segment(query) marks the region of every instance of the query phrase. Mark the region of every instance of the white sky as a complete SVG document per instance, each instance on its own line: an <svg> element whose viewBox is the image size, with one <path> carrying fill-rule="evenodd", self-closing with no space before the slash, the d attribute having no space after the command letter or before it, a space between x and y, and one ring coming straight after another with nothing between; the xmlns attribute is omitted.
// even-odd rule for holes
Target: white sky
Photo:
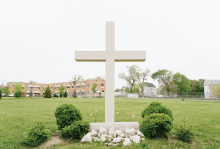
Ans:
<svg viewBox="0 0 220 149"><path fill-rule="evenodd" d="M166 69L183 74L190 79L220 79L220 7L220 1L196 0L186 0L182 1L178 0L147 0L78 0L25 0L0 0L0 82L19 81L29 82L31 80L41 83L46 83L65 82L69 81L74 74L81 74L85 79L100 76L105 77L105 62L75 62L74 57L75 51L105 51L105 25L106 21L115 21L115 48L117 51L132 50L146 50L146 62L115 63L115 88L120 88L127 83L117 77L120 72L127 72L126 65L138 65L141 69L148 68L153 72L162 69ZM158 82L148 78L148 82L151 82L158 86Z"/></svg>

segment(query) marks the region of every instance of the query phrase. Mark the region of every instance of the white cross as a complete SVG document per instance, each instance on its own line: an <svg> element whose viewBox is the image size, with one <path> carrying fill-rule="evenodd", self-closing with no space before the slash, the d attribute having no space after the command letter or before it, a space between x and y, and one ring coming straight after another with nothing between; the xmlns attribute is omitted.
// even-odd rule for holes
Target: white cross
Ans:
<svg viewBox="0 0 220 149"><path fill-rule="evenodd" d="M146 52L144 51L115 51L114 44L114 22L106 22L106 51L75 51L75 60L79 62L106 62L106 85L105 92L106 90L105 99L105 122L114 122L115 108L114 110L115 105L114 98L114 62L144 62L146 58Z"/></svg>

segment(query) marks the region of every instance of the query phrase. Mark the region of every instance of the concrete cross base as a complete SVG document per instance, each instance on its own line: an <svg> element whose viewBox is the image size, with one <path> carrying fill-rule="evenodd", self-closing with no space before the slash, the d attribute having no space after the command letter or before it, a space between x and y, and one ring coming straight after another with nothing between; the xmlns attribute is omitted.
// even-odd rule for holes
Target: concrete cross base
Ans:
<svg viewBox="0 0 220 149"><path fill-rule="evenodd" d="M102 127L108 130L113 127L116 131L116 129L125 128L136 128L134 129L139 130L139 123L137 122L108 122L104 123L90 123L90 131L94 130L93 129L97 131L101 130L100 129L100 127Z"/></svg>

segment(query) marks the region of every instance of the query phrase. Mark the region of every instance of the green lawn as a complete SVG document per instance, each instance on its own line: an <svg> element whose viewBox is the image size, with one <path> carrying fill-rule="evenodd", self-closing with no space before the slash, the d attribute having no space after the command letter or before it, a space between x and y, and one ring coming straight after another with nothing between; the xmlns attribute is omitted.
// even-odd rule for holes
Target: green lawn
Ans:
<svg viewBox="0 0 220 149"><path fill-rule="evenodd" d="M186 125L192 125L197 129L195 142L190 144L184 143L180 141L169 142L165 139L155 139L153 140L147 139L143 142L147 143L149 148L187 148L195 147L196 148L207 148L220 149L220 102L211 101L207 102L197 101L184 101L171 99L162 100L164 99L130 99L116 98L115 101L115 121L123 122L127 122L131 121L136 122L140 122L142 119L140 114L146 107L149 103L156 100L167 106L172 110L174 118L174 125L182 124L182 119L185 117L187 121ZM83 116L83 119L92 122L104 122L105 108L105 98L99 98L94 99L88 98L53 98L49 99L41 98L4 98L0 100L0 149L17 148L23 148L20 143L24 137L24 132L26 132L27 128L31 126L32 122L38 120L46 122L46 127L52 132L57 132L57 128L54 113L57 106L63 103L72 103L80 110ZM56 145L50 148L100 148L106 147L99 144L94 145L88 144L80 144L79 141L70 141L69 145ZM126 148L141 148L138 143ZM175 130L172 130L171 134L175 134ZM98 110L97 114L95 114L95 110ZM118 116L116 113L117 112L121 113ZM91 118L90 114L94 114ZM134 114L134 117L130 116ZM129 117L127 114L129 112Z"/></svg>

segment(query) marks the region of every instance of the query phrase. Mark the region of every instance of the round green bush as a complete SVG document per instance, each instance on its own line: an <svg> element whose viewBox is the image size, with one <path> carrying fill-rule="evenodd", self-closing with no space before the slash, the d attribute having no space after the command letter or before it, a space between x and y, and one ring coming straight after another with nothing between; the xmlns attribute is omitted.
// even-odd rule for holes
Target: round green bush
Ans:
<svg viewBox="0 0 220 149"><path fill-rule="evenodd" d="M140 127L140 131L146 136L144 137L152 138L161 137L165 137L167 132L168 134L171 130L173 126L172 123L172 119L167 115L163 113L154 113L149 116L145 116L142 121Z"/></svg>
<svg viewBox="0 0 220 149"><path fill-rule="evenodd" d="M49 137L49 133L46 129L43 123L39 121L37 122L30 128L28 132L28 136L26 140L23 143L24 145L33 147L38 146L42 143L46 141Z"/></svg>
<svg viewBox="0 0 220 149"><path fill-rule="evenodd" d="M169 115L172 120L173 120L172 112L169 108L164 105L163 105L159 102L151 102L150 105L147 106L145 110L141 113L142 118L143 118L148 115L148 116L153 113L163 113Z"/></svg>
<svg viewBox="0 0 220 149"><path fill-rule="evenodd" d="M72 104L63 104L59 106L56 109L55 114L56 120L58 127L59 130L63 129L66 126L68 126L72 124L73 122L82 120L82 116L79 110Z"/></svg>
<svg viewBox="0 0 220 149"><path fill-rule="evenodd" d="M18 97L16 98L21 97L22 97L22 91L17 91L14 93L14 97Z"/></svg>
<svg viewBox="0 0 220 149"><path fill-rule="evenodd" d="M72 137L76 139L80 139L86 134L89 132L90 125L88 121L77 121L73 123L69 126L67 126L61 130L61 136L64 138L72 138Z"/></svg>

